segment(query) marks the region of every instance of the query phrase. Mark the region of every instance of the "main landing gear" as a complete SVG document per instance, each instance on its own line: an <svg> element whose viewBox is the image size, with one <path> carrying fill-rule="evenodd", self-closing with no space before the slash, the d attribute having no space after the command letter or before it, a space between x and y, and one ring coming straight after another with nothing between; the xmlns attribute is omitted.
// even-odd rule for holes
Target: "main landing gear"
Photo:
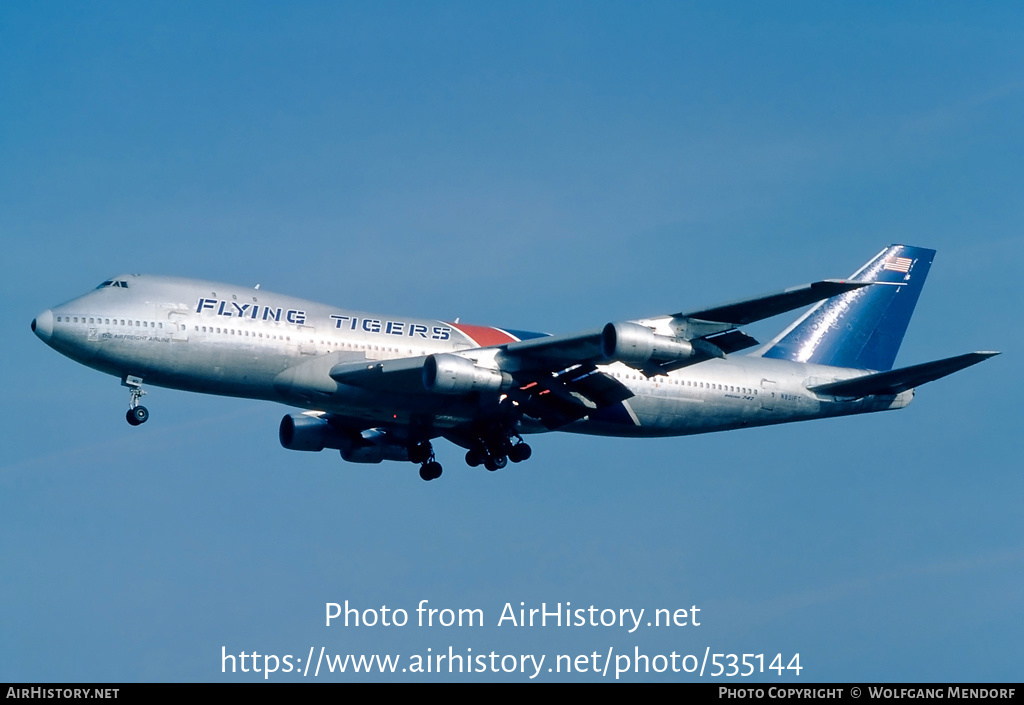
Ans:
<svg viewBox="0 0 1024 705"><path fill-rule="evenodd" d="M123 385L129 388L131 396L129 409L126 414L126 419L129 424L133 426L137 426L146 422L149 418L149 413L145 406L140 405L139 401L146 392L141 388L142 380L143 379L129 375L122 381Z"/></svg>
<svg viewBox="0 0 1024 705"><path fill-rule="evenodd" d="M487 439L481 438L477 440L466 454L466 463L473 468L482 465L488 470L493 472L506 467L509 461L516 463L523 462L532 456L532 448L525 443L520 435L494 437ZM408 448L409 461L420 464L419 476L425 481L437 479L442 475L442 465L436 461L431 443L427 441L414 444Z"/></svg>
<svg viewBox="0 0 1024 705"><path fill-rule="evenodd" d="M510 459L515 464L529 459L533 453L529 445L525 443L520 435L514 434L518 442L514 444L510 436L488 439L479 438L466 454L466 463L473 468L482 464L488 470L493 472L505 467Z"/></svg>
<svg viewBox="0 0 1024 705"><path fill-rule="evenodd" d="M441 476L443 469L440 463L435 460L434 452L430 442L421 442L409 448L409 457L412 462L421 464L419 475L425 481L435 480Z"/></svg>

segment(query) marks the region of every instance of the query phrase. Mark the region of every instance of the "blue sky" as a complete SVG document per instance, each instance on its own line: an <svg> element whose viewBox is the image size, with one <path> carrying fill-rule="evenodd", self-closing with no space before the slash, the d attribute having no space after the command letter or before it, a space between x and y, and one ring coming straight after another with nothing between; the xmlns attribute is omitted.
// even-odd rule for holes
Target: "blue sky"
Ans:
<svg viewBox="0 0 1024 705"><path fill-rule="evenodd" d="M1013 3L701 4L667 3L148 3L141 6L13 2L0 5L0 230L6 350L0 483L0 681L220 681L261 676L221 674L221 653L396 653L588 654L797 653L805 670L785 681L1018 680L1024 580L1019 371L1024 163L1024 12ZM150 423L134 429L123 422L129 395L116 381L62 358L29 333L32 316L126 270L244 283L345 307L563 333L623 319L702 307L825 277L845 277L891 241L933 247L939 252L898 360L904 365L978 349L1001 349L1005 355L927 387L901 412L687 438L640 441L551 434L533 439L534 458L498 474L465 468L460 450L441 441L442 480L423 484L411 464L346 465L332 452L302 455L279 448L276 427L285 407L149 388ZM701 608L702 626L658 629L497 627L506 602L620 609ZM326 601L413 611L423 598L436 608L480 608L487 624L472 628L324 627ZM790 321L782 316L749 330L765 340ZM471 674L465 680L528 680L519 674ZM684 675L632 674L628 680L691 679ZM450 676L398 674L395 679L442 681Z"/></svg>

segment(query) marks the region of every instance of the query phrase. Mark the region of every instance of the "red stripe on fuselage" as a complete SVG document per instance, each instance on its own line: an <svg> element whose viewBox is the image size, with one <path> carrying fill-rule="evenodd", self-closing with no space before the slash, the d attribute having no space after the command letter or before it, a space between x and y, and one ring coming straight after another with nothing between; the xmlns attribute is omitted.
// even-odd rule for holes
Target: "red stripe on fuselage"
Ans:
<svg viewBox="0 0 1024 705"><path fill-rule="evenodd" d="M505 332L495 328L475 325L448 323L454 328L469 338L477 345L481 347L485 347L505 344L518 341L518 339Z"/></svg>

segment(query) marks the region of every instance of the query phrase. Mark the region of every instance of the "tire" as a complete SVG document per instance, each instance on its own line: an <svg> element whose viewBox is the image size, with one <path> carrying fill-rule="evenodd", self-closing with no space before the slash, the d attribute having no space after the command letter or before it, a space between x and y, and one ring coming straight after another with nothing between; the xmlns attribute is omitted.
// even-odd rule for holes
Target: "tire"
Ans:
<svg viewBox="0 0 1024 705"><path fill-rule="evenodd" d="M441 464L434 461L433 461L422 464L419 472L421 479L428 481L436 479L440 477L442 473L442 468Z"/></svg>
<svg viewBox="0 0 1024 705"><path fill-rule="evenodd" d="M147 421L149 417L149 413L145 406L137 406L128 410L126 418L130 425L135 426L141 425Z"/></svg>
<svg viewBox="0 0 1024 705"><path fill-rule="evenodd" d="M520 443L514 446L513 446L508 455L509 458L512 462L517 463L527 460L532 456L532 449L525 443Z"/></svg>

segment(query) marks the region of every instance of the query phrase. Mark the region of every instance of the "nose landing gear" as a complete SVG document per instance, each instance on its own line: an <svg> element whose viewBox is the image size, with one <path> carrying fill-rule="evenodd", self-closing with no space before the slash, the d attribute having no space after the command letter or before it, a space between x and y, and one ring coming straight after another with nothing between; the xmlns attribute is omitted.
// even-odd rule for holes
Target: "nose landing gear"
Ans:
<svg viewBox="0 0 1024 705"><path fill-rule="evenodd" d="M131 397L129 409L126 414L126 419L129 424L133 426L137 426L146 422L149 418L149 413L145 406L140 405L139 401L146 392L141 387L142 379L131 375L127 375L122 382L122 385L128 387L130 391Z"/></svg>

